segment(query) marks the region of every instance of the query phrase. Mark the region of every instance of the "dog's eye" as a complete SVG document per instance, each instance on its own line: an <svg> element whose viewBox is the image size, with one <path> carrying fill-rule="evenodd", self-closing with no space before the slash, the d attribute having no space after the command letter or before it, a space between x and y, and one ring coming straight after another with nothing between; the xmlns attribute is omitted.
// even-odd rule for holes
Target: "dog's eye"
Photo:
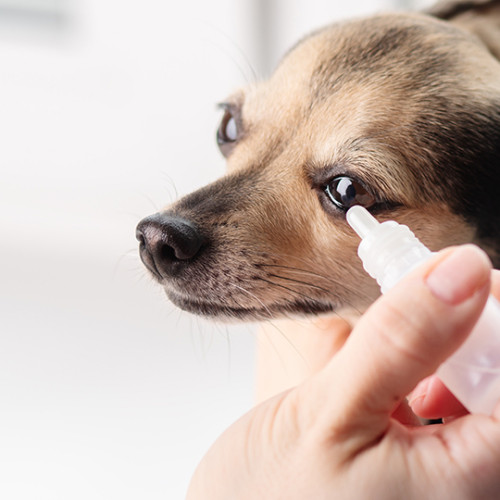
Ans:
<svg viewBox="0 0 500 500"><path fill-rule="evenodd" d="M235 142L238 138L238 129L235 117L233 115L230 111L226 109L219 127L217 133L217 142L223 154L227 154L224 147L230 144Z"/></svg>
<svg viewBox="0 0 500 500"><path fill-rule="evenodd" d="M355 205L361 205L367 208L375 203L375 197L357 181L345 176L335 177L325 188L325 191L331 201L341 209L346 210Z"/></svg>

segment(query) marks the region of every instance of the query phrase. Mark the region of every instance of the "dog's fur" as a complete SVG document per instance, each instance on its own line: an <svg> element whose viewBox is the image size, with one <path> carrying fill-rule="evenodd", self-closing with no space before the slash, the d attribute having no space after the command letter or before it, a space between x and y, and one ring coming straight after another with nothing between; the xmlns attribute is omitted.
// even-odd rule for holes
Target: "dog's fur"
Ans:
<svg viewBox="0 0 500 500"><path fill-rule="evenodd" d="M325 190L338 175L352 178L370 194L370 209L380 220L393 219L408 225L431 250L471 241L486 249L495 266L500 266L500 63L500 0L462 3L440 4L426 14L387 14L332 25L307 36L286 55L269 81L237 92L222 105L226 111L223 126L232 119L237 131L236 137L219 137L223 153L227 156L228 172L223 178L185 197L160 214L139 224L142 257L174 303L186 310L209 316L259 319L292 314L316 314L352 307L361 311L379 295L378 286L363 272L356 250L359 240L345 222L345 212L334 204ZM170 246L169 230L161 226L162 216L187 224L200 237L199 249L183 256L157 250L158 238ZM157 272L160 258L175 260L168 270Z"/></svg>

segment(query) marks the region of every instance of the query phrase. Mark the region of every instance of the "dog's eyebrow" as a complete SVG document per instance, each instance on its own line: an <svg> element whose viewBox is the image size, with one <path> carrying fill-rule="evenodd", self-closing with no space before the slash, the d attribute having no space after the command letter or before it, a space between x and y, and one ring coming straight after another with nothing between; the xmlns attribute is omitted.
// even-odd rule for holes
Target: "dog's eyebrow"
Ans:
<svg viewBox="0 0 500 500"><path fill-rule="evenodd" d="M219 102L216 104L216 108L218 109L225 110L230 109L233 105L233 104L229 102L223 101L224 102Z"/></svg>
<svg viewBox="0 0 500 500"><path fill-rule="evenodd" d="M231 112L237 112L242 109L245 99L244 92L240 90L236 93L230 96L225 100L217 103L216 105L217 109L227 110Z"/></svg>
<svg viewBox="0 0 500 500"><path fill-rule="evenodd" d="M216 108L219 109L226 111L226 110L231 112L233 114L240 114L242 106L242 102L241 100L235 101L237 100L227 100L229 101L224 101L216 103Z"/></svg>

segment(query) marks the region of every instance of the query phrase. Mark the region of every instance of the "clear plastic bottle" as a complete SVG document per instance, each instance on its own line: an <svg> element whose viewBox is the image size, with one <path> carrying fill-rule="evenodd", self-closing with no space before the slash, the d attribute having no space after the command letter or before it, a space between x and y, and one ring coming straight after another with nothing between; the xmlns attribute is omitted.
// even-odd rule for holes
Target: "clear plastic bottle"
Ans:
<svg viewBox="0 0 500 500"><path fill-rule="evenodd" d="M500 304L494 297L490 296L479 320L469 336L459 349L439 367L437 374L446 386L471 413L491 414L500 399ZM414 268L433 255L415 236L408 227L392 221L380 223L362 206L354 206L347 213L347 221L362 239L357 252L368 274L376 279L384 294Z"/></svg>

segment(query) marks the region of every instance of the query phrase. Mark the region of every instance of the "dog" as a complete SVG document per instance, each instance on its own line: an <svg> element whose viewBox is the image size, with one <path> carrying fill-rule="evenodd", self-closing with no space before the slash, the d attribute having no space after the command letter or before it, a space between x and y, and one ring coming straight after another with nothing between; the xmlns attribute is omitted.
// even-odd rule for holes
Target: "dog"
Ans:
<svg viewBox="0 0 500 500"><path fill-rule="evenodd" d="M191 313L222 319L255 320L302 315L317 315L353 309L361 313L381 294L375 282L365 273L355 251L360 241L344 220L346 211L355 204L364 206L381 221L393 219L410 227L421 241L433 250L470 241L484 248L497 268L500 264L500 0L441 3L424 13L391 13L336 23L309 34L286 54L269 80L236 92L221 104L223 117L216 136L221 152L227 159L227 173L222 178L178 200L168 208L142 220L137 227L141 259L174 304Z"/></svg>

